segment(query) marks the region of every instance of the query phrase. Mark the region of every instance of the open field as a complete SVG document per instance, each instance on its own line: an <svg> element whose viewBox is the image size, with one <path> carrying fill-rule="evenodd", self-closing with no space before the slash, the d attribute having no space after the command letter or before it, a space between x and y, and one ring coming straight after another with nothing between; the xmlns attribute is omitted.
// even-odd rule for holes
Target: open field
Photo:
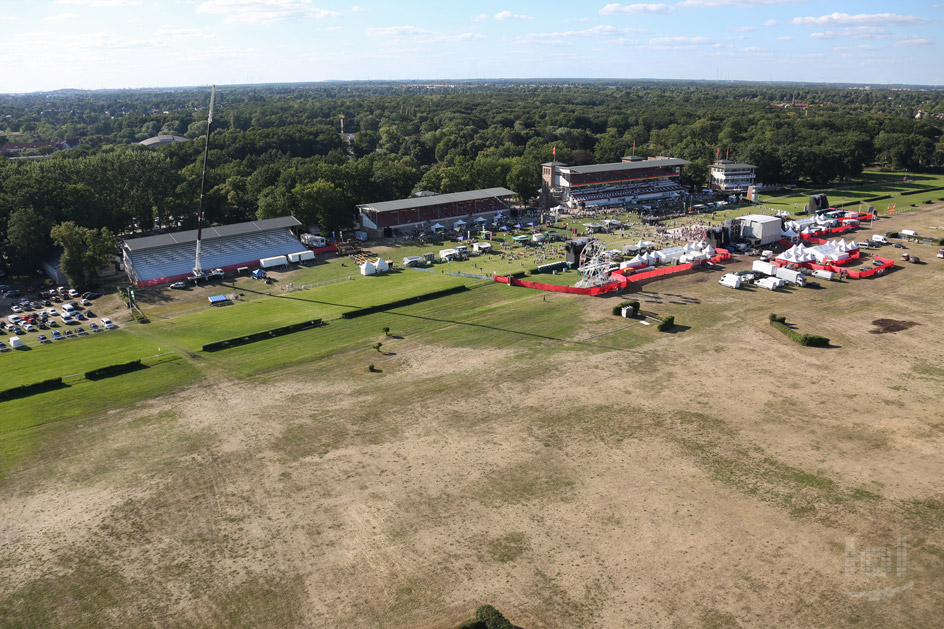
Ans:
<svg viewBox="0 0 944 629"><path fill-rule="evenodd" d="M24 352L14 372L55 375L171 350L177 359L129 374L0 404L0 625L14 627L176 626L455 627L479 604L490 603L523 627L934 626L944 611L944 496L938 483L944 470L944 361L940 349L944 261L933 258L936 247L907 244L926 264L905 264L875 279L826 283L822 290L728 290L716 284L723 271L704 271L651 283L623 297L580 298L415 271L355 280L178 316L170 315L202 304L211 288L149 297L147 326L123 321L121 331ZM326 318L324 327L213 353L199 352L201 343L311 318ZM468 292L350 320L338 319L343 310L461 284L473 286ZM931 236L944 224L944 205L878 221L875 233L910 228ZM623 298L639 299L644 310L677 317L673 334L610 315L610 307ZM782 313L797 330L830 337L830 349L800 348L767 323L768 312ZM884 546L889 551L889 576L845 562L850 539L857 553ZM334 261L283 276L298 285L347 269ZM914 323L909 329L880 334L879 318ZM896 542L906 536L907 559L899 575ZM740 258L724 271L749 267L751 258ZM869 565L881 567L885 556L875 549Z"/></svg>
<svg viewBox="0 0 944 629"><path fill-rule="evenodd" d="M944 186L944 175L905 173L867 173L863 174L861 182L853 186L802 190L761 196L760 204L780 210L794 211L794 206L801 211L808 202L809 196L821 192L826 193L831 205L858 203L870 198L887 195L891 197L870 203L883 213L887 206L896 204L899 211L907 209L913 204L924 204L927 200L938 201L944 197L944 190L926 192L925 189Z"/></svg>

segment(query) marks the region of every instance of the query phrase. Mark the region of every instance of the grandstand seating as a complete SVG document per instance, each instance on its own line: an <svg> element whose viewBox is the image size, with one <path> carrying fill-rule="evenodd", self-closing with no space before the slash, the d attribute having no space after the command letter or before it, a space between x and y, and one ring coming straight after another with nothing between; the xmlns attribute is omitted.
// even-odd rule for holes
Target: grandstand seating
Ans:
<svg viewBox="0 0 944 629"><path fill-rule="evenodd" d="M201 245L201 263L204 269L223 268L257 264L259 259L297 252L306 249L287 228L204 240ZM140 285L154 283L156 279L168 282L192 273L196 252L196 242L187 242L168 246L126 252L126 259L130 262L129 274Z"/></svg>

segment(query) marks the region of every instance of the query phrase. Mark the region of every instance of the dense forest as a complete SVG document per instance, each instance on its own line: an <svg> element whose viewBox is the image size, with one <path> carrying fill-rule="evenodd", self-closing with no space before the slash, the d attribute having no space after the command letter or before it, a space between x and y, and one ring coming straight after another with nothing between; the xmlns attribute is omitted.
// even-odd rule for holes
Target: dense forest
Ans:
<svg viewBox="0 0 944 629"><path fill-rule="evenodd" d="M896 169L919 170L944 164L944 91L806 85L686 82L524 81L503 83L475 82L452 85L401 83L348 83L305 85L233 86L219 88L210 144L205 213L210 223L226 223L292 214L306 226L318 225L329 232L352 224L356 203L402 198L417 190L448 192L505 185L527 201L540 185L539 164L550 160L555 145L557 160L573 165L616 161L630 153L679 157L693 162L683 170L682 184L696 186L706 183L709 165L718 153L757 165L758 181L770 184L824 184L856 176L867 166L878 163ZM86 234L118 234L195 225L209 96L207 87L159 90L107 91L66 91L25 95L0 95L0 145L78 138L78 147L38 158L54 149L45 146L0 159L0 252L4 266L14 271L32 271L53 244L53 227L66 223ZM179 135L191 140L148 149L137 142L159 134ZM350 144L340 133L340 114L344 114L344 131L354 135Z"/></svg>

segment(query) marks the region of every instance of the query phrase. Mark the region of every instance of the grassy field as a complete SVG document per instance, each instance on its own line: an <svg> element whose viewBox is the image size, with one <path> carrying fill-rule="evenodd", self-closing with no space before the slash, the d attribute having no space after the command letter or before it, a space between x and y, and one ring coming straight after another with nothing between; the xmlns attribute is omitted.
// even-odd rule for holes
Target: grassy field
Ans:
<svg viewBox="0 0 944 629"><path fill-rule="evenodd" d="M545 293L447 275L488 261L436 266L436 274L408 271L285 293L277 283L312 283L348 276L342 259L282 274L269 286L243 279L235 290L274 292L233 306L191 312L220 287L141 295L150 324L121 321L122 330L5 355L13 383L169 352L140 371L94 382L76 378L65 388L0 404L0 624L13 627L186 626L427 627L453 629L480 604L492 603L517 625L530 627L691 626L932 626L944 611L944 498L941 494L944 366L936 337L944 321L936 300L944 287L944 265L929 246L907 243L927 264L902 266L876 279L825 283L824 289L730 290L717 286L720 273L750 267L751 259L646 285L628 295L597 298ZM859 550L894 547L902 535L908 539L907 574L877 577L858 564L851 576L844 555L851 538ZM310 319L325 318L323 327L210 353L199 351L201 343ZM470 291L346 321L341 312L465 283ZM613 304L637 298L645 311L676 317L671 333L610 314ZM783 314L797 330L831 338L830 349L801 348L767 324L768 313ZM944 206L878 221L882 232L912 225L922 233L944 223ZM901 323L899 332L881 333L884 319ZM546 277L572 284L575 273ZM868 592L897 590L876 601Z"/></svg>
<svg viewBox="0 0 944 629"><path fill-rule="evenodd" d="M885 199L866 204L875 205L876 209L883 212L889 205L896 204L898 210L904 210L912 204L924 204L926 200L938 201L944 197L944 190L925 192L927 188L944 187L944 175L920 174L900 172L896 173L864 173L860 181L851 186L803 190L796 190L786 193L777 193L770 195L761 195L760 204L782 210L792 211L795 207L801 211L808 202L809 196L821 192L826 193L832 206L854 203L860 203L867 199L879 196L891 195L891 199Z"/></svg>

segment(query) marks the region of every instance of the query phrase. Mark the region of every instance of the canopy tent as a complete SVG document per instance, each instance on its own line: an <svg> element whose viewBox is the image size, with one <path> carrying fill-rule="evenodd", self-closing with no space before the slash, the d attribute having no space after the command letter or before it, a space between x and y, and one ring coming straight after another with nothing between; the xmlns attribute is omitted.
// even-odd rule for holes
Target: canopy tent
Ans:
<svg viewBox="0 0 944 629"><path fill-rule="evenodd" d="M389 262L382 258L378 258L374 264L377 272L385 272L390 270Z"/></svg>
<svg viewBox="0 0 944 629"><path fill-rule="evenodd" d="M442 224L438 223L437 223L433 225L432 224L431 229L435 231L444 229L444 227Z"/></svg>
<svg viewBox="0 0 944 629"><path fill-rule="evenodd" d="M474 219L474 222L479 223L484 223L488 221L485 218L481 217L476 217L478 218Z"/></svg>
<svg viewBox="0 0 944 629"><path fill-rule="evenodd" d="M463 226L467 224L466 222L460 219L454 223L454 226Z"/></svg>
<svg viewBox="0 0 944 629"><path fill-rule="evenodd" d="M366 260L363 264L360 265L360 271L363 276L372 275L377 273L377 268L370 260Z"/></svg>
<svg viewBox="0 0 944 629"><path fill-rule="evenodd" d="M254 278L263 278L267 277L267 276L266 272L262 269L260 268L255 270L252 274L253 279Z"/></svg>

